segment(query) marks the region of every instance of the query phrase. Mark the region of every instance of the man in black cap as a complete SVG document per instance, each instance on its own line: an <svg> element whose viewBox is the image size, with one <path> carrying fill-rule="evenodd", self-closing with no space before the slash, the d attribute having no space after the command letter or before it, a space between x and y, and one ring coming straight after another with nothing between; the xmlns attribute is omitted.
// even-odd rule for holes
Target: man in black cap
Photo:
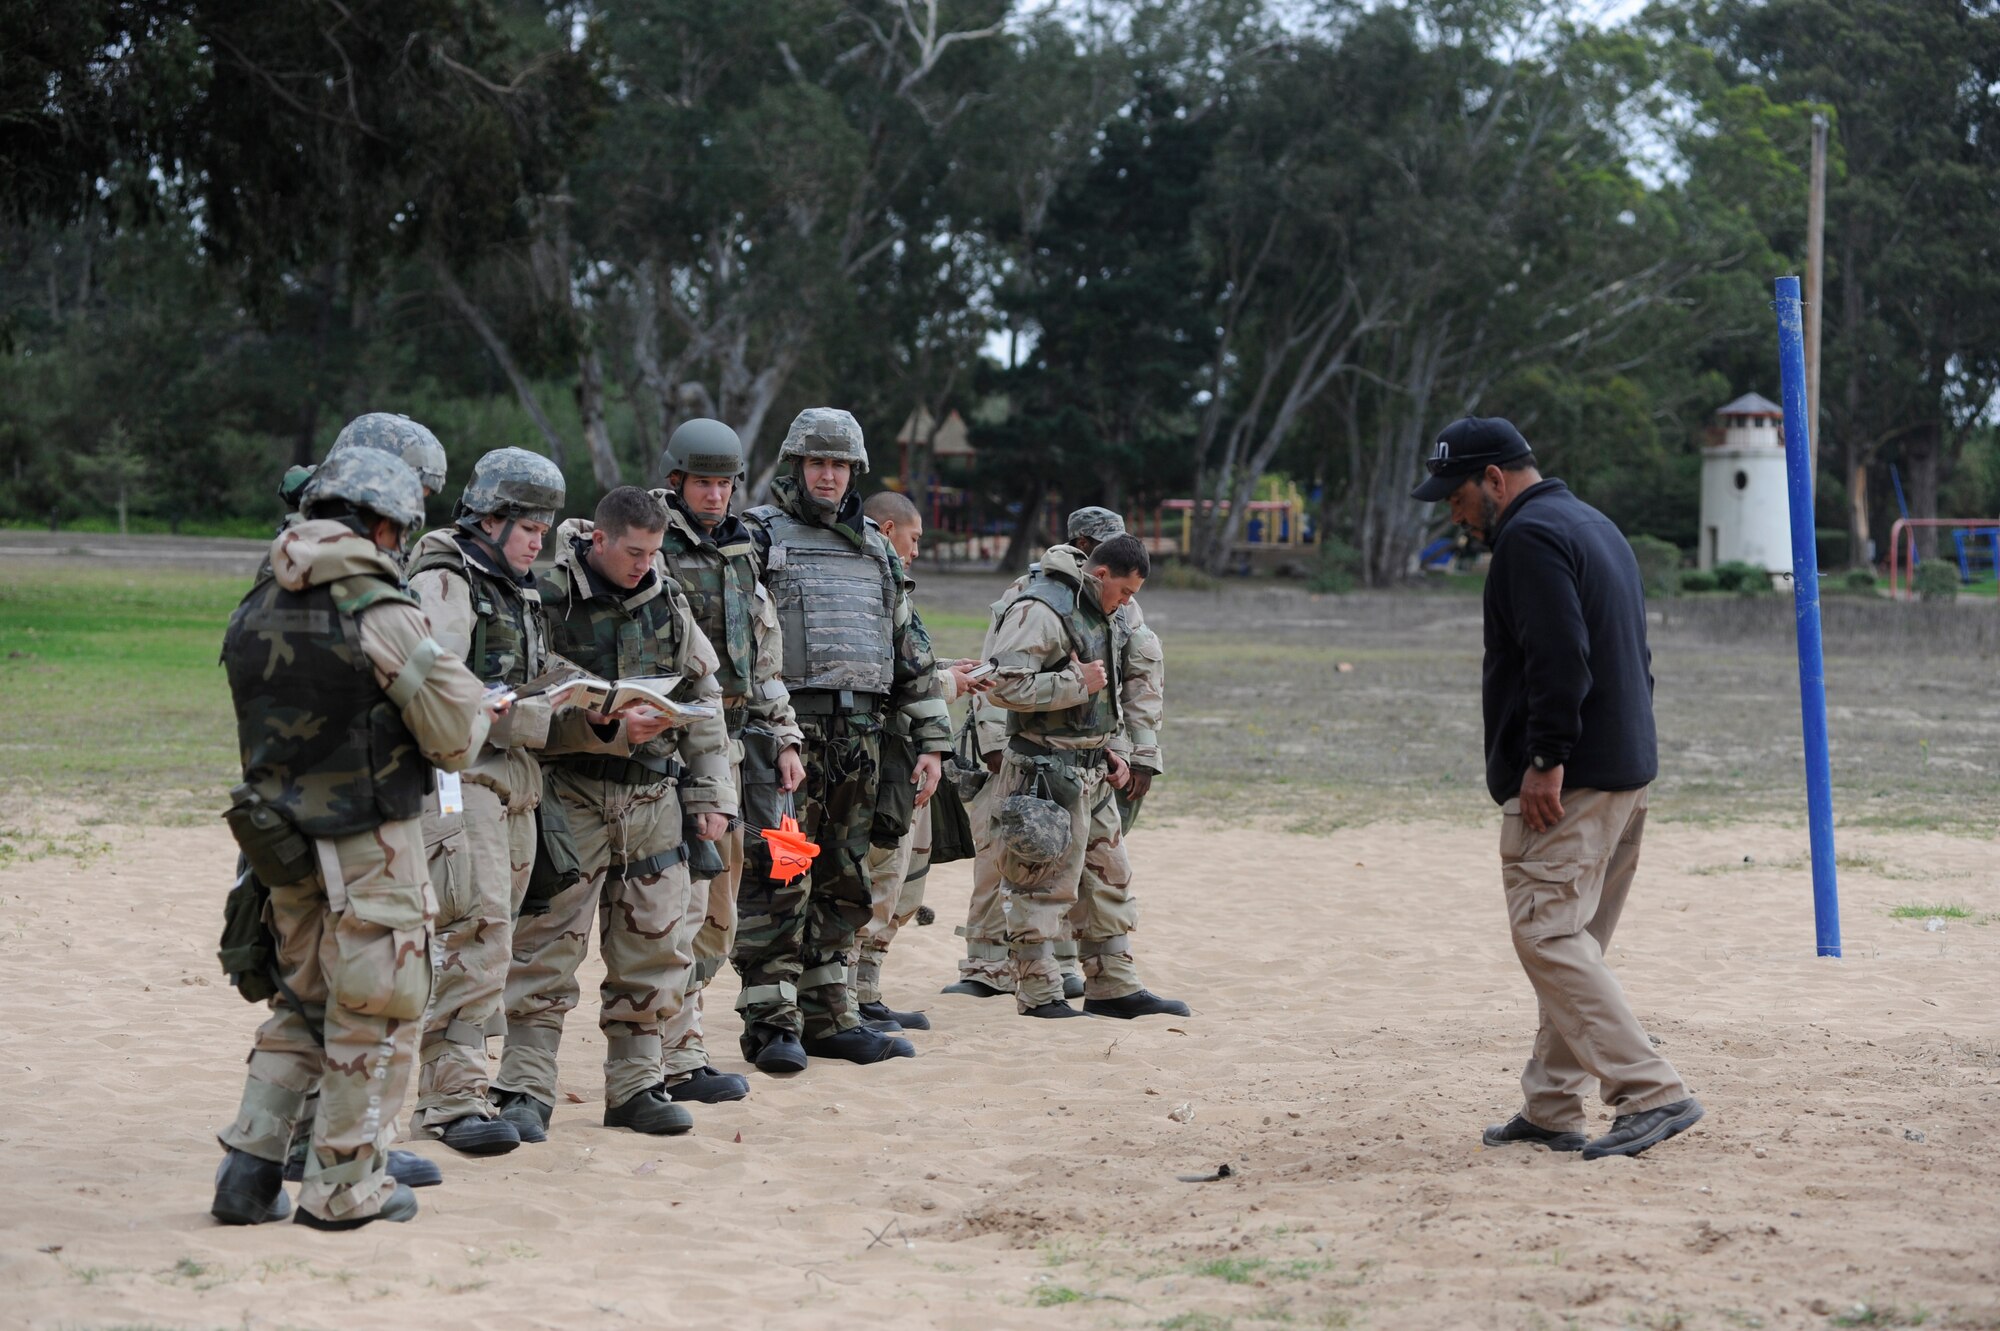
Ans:
<svg viewBox="0 0 2000 1331"><path fill-rule="evenodd" d="M1629 545L1613 524L1554 479L1542 479L1526 440L1508 420L1467 417L1441 432L1413 499L1448 502L1452 519L1493 550L1486 586L1482 693L1489 792L1503 807L1502 874L1514 948L1538 997L1540 1020L1533 1052L1522 1073L1523 1110L1483 1134L1488 1147L1528 1142L1585 1156L1635 1155L1691 1127L1704 1113L1672 1065L1656 1052L1603 957L1636 870L1650 783L1658 770L1642 581ZM1584 1093L1592 1077L1616 1117L1610 1132L1586 1143Z"/></svg>

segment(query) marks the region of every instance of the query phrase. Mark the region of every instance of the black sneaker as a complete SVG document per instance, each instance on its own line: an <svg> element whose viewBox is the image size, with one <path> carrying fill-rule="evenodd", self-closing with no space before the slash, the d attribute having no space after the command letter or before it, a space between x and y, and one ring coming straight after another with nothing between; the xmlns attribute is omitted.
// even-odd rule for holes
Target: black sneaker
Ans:
<svg viewBox="0 0 2000 1331"><path fill-rule="evenodd" d="M1063 1000L1052 1000L1048 1002L1020 1011L1020 1015L1045 1019L1058 1019L1085 1016L1089 1014L1077 1010Z"/></svg>
<svg viewBox="0 0 2000 1331"><path fill-rule="evenodd" d="M387 1172L398 1182L412 1188L439 1185L444 1179L439 1166L425 1157L409 1151L392 1149L388 1153ZM295 1155L286 1162L283 1176L287 1182L303 1182L305 1164L302 1156Z"/></svg>
<svg viewBox="0 0 2000 1331"><path fill-rule="evenodd" d="M1084 997L1085 993L1085 983L1083 977L1076 973L1063 973L1063 994L1066 999L1072 999Z"/></svg>
<svg viewBox="0 0 2000 1331"><path fill-rule="evenodd" d="M813 1057L838 1059L864 1065L901 1057L914 1057L916 1052L910 1041L891 1036L864 1026L860 1026L823 1037L807 1037L803 1042L804 1052Z"/></svg>
<svg viewBox="0 0 2000 1331"><path fill-rule="evenodd" d="M221 1224L246 1225L281 1221L293 1212L291 1203L283 1188L284 1166L278 1162L263 1160L237 1148L227 1147L214 1178L215 1192L210 1212Z"/></svg>
<svg viewBox="0 0 2000 1331"><path fill-rule="evenodd" d="M747 1099L750 1089L748 1080L739 1074L726 1073L706 1065L692 1071L681 1081L667 1084L667 1092L670 1098L678 1102L721 1103Z"/></svg>
<svg viewBox="0 0 2000 1331"><path fill-rule="evenodd" d="M1490 1148L1522 1143L1541 1145L1554 1152L1575 1152L1584 1149L1585 1139L1581 1133L1553 1131L1539 1127L1518 1114L1505 1123L1487 1127L1482 1134L1482 1143Z"/></svg>
<svg viewBox="0 0 2000 1331"><path fill-rule="evenodd" d="M355 1229L375 1221L407 1222L417 1215L419 1208L418 1201L408 1186L398 1183L377 1213L340 1220L320 1218L301 1208L293 1216L293 1222L317 1229L333 1231Z"/></svg>
<svg viewBox="0 0 2000 1331"><path fill-rule="evenodd" d="M745 1058L760 1071L774 1076L802 1072L808 1065L808 1057L796 1034L776 1027L758 1024L749 1028L741 1038L740 1044Z"/></svg>
<svg viewBox="0 0 2000 1331"><path fill-rule="evenodd" d="M640 1091L616 1107L607 1105L603 1117L604 1126L626 1128L645 1135L680 1135L690 1130L694 1123L692 1115L668 1096L666 1087L662 1084Z"/></svg>
<svg viewBox="0 0 2000 1331"><path fill-rule="evenodd" d="M1650 1148L1686 1130L1702 1119L1705 1111L1697 1099L1691 1097L1646 1111L1615 1117L1611 1131L1581 1147L1583 1159L1591 1160L1612 1156L1636 1156Z"/></svg>
<svg viewBox="0 0 2000 1331"><path fill-rule="evenodd" d="M521 1142L531 1144L547 1141L547 1127L552 1117L553 1107L524 1092L496 1090L493 1098L500 1111L498 1118L514 1126Z"/></svg>
<svg viewBox="0 0 2000 1331"><path fill-rule="evenodd" d="M1131 1019L1148 1015L1191 1016L1190 1008L1182 1001L1162 998L1143 989L1132 994L1112 999L1085 999L1084 1011L1087 1015L1123 1019Z"/></svg>
<svg viewBox="0 0 2000 1331"><path fill-rule="evenodd" d="M438 1138L446 1145L464 1154L475 1156L491 1156L511 1152L521 1144L522 1138L513 1123L501 1118L489 1119L474 1115L450 1121L438 1133Z"/></svg>
<svg viewBox="0 0 2000 1331"><path fill-rule="evenodd" d="M881 1001L860 1003L857 1008L864 1021L871 1023L882 1021L894 1022L899 1029L910 1030L927 1030L932 1027L928 1019L922 1012L903 1012L890 1009Z"/></svg>
<svg viewBox="0 0 2000 1331"><path fill-rule="evenodd" d="M998 988L977 980L963 979L940 989L940 993L970 996L980 998L989 998L1011 993L1010 990Z"/></svg>

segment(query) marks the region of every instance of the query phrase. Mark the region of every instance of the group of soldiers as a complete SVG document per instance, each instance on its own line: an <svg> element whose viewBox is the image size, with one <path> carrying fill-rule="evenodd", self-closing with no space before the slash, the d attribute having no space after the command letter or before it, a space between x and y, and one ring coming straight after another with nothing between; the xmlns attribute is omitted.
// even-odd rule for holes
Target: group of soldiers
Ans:
<svg viewBox="0 0 2000 1331"><path fill-rule="evenodd" d="M600 954L605 1126L670 1136L693 1126L688 1104L743 1099L748 1079L709 1064L702 994L727 958L739 974L742 1057L764 1074L801 1073L815 1057L870 1064L916 1052L904 1033L930 1023L882 1002L881 965L898 930L917 916L935 839L975 859L959 995L1014 995L1018 1011L1037 1018L1188 1013L1140 984L1129 941L1136 920L1122 835L1161 767L1162 650L1132 600L1150 569L1145 547L1103 508L1072 514L1068 537L996 603L981 658L938 663L911 598L922 516L902 494L858 495L868 453L849 412L813 407L791 423L768 504L733 512L746 461L739 438L721 421L687 421L666 445L664 489L614 488L587 519L563 519L565 479L547 457L506 447L478 459L449 526L420 535L426 500L446 485L445 453L432 432L406 417L375 412L348 423L319 467L289 472L280 492L294 508L224 637L245 778L226 817L243 853L227 909L222 962L245 997L270 1000L217 1175L212 1213L226 1224L293 1219L323 1229L410 1218L438 1166L390 1144L415 1067L414 1131L474 1157L545 1141L558 1096L558 1053L595 919ZM551 705L576 675L669 685L674 712ZM806 874L779 877L762 835L790 814L818 849ZM973 700L955 736L949 708Z"/></svg>

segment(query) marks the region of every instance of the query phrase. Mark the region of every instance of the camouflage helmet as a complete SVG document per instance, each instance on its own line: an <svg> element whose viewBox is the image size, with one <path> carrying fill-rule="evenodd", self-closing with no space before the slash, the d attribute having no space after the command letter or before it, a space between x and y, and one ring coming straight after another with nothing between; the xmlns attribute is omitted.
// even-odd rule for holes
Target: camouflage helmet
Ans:
<svg viewBox="0 0 2000 1331"><path fill-rule="evenodd" d="M328 453L328 458L350 447L373 449L397 456L417 475L424 489L431 494L441 491L446 483L447 463L443 446L428 428L404 415L384 412L372 412L354 418L340 431Z"/></svg>
<svg viewBox="0 0 2000 1331"><path fill-rule="evenodd" d="M415 473L393 454L357 447L331 456L318 467L301 495L300 512L311 520L323 506L338 502L386 518L408 531L420 525L424 517L424 497L420 480Z"/></svg>
<svg viewBox="0 0 2000 1331"><path fill-rule="evenodd" d="M481 517L490 515L554 524L566 498L566 484L561 472L550 459L525 449L509 447L486 453L476 462L459 503L460 514Z"/></svg>
<svg viewBox="0 0 2000 1331"><path fill-rule="evenodd" d="M781 450L781 458L819 457L844 459L853 463L855 475L865 474L870 469L862 430L854 415L842 409L817 407L804 410L795 418L787 432Z"/></svg>
<svg viewBox="0 0 2000 1331"><path fill-rule="evenodd" d="M1119 514L1103 507L1089 506L1073 511L1067 518L1066 536L1069 542L1085 539L1101 542L1126 532L1124 520Z"/></svg>
<svg viewBox="0 0 2000 1331"><path fill-rule="evenodd" d="M695 418L680 424L668 441L662 458L663 472L668 475L678 472L693 476L738 478L745 472L745 460L741 441L735 430L721 421L708 418Z"/></svg>
<svg viewBox="0 0 2000 1331"><path fill-rule="evenodd" d="M1014 867L1008 875L1018 880L1034 876L1026 866L1050 865L1064 858L1071 846L1072 822L1070 812L1055 801L1024 793L1008 797L1000 802L993 819L993 828Z"/></svg>

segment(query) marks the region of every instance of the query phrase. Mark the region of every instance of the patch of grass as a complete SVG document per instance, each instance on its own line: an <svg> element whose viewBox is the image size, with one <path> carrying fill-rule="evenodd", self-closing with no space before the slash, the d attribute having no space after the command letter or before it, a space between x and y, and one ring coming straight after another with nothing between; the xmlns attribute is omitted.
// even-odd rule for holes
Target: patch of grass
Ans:
<svg viewBox="0 0 2000 1331"><path fill-rule="evenodd" d="M1270 1269L1270 1273L1277 1278L1291 1280L1308 1280L1314 1275L1333 1270L1332 1260L1321 1258L1314 1259L1294 1259L1273 1264Z"/></svg>
<svg viewBox="0 0 2000 1331"><path fill-rule="evenodd" d="M1230 1331L1234 1324L1233 1319L1202 1312L1186 1312L1163 1320L1155 1324L1163 1331Z"/></svg>
<svg viewBox="0 0 2000 1331"><path fill-rule="evenodd" d="M1232 1284L1247 1284L1261 1271L1270 1264L1267 1258L1217 1258L1195 1264L1189 1267L1190 1274L1210 1277Z"/></svg>
<svg viewBox="0 0 2000 1331"><path fill-rule="evenodd" d="M1037 1287L1032 1295L1031 1302L1037 1307L1049 1307L1084 1301L1089 1296L1068 1286L1050 1284Z"/></svg>
<svg viewBox="0 0 2000 1331"><path fill-rule="evenodd" d="M82 832L51 832L0 825L0 868L55 857L68 857L82 865L110 851L110 844Z"/></svg>
<svg viewBox="0 0 2000 1331"><path fill-rule="evenodd" d="M1857 1302L1849 1309L1832 1315L1829 1319L1829 1326L1845 1328L1864 1327L1916 1327L1924 1325L1930 1316L1927 1310L1914 1305L1906 1309L1890 1305L1878 1305L1868 1302Z"/></svg>
<svg viewBox="0 0 2000 1331"><path fill-rule="evenodd" d="M1925 919L1936 917L1951 919L1973 919L1976 913L1971 909L1962 905L1952 904L1927 905L1914 903L1893 906L1888 913L1892 919Z"/></svg>

